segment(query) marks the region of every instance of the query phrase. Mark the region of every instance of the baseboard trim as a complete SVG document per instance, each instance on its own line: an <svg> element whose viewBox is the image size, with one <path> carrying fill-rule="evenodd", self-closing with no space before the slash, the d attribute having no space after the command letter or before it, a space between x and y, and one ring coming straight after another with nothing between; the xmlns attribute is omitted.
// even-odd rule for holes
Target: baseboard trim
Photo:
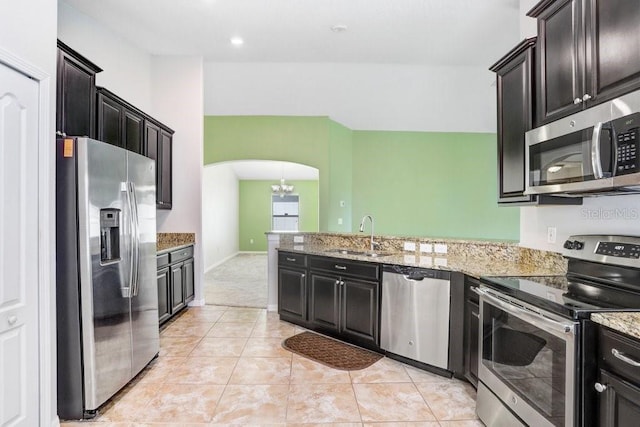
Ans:
<svg viewBox="0 0 640 427"><path fill-rule="evenodd" d="M188 303L188 306L192 307L203 306L205 305L205 299L199 299L197 300L195 299Z"/></svg>
<svg viewBox="0 0 640 427"><path fill-rule="evenodd" d="M236 252L221 260L206 268L204 271L205 274L222 264L228 261L236 256L242 252Z"/></svg>
<svg viewBox="0 0 640 427"><path fill-rule="evenodd" d="M265 255L269 253L266 251L239 251L238 254L263 254Z"/></svg>
<svg viewBox="0 0 640 427"><path fill-rule="evenodd" d="M267 307L267 311L272 312L277 312L278 308L278 305L276 304L268 304Z"/></svg>

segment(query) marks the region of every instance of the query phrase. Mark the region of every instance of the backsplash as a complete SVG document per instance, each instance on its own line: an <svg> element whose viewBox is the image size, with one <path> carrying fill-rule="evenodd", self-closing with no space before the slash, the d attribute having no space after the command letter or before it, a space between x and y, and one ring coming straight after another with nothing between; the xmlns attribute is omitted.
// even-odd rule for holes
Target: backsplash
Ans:
<svg viewBox="0 0 640 427"><path fill-rule="evenodd" d="M520 247L516 242L502 242L450 239L380 236L374 236L374 241L380 244L376 251L420 256L420 244L431 244L431 252L422 253L429 256L439 256L434 250L436 244L441 245L446 245L446 254L441 255L447 257L471 258L480 259L494 259L503 262L515 262L538 267L543 270L566 272L567 268L567 260L563 258L561 254L554 252ZM282 245L295 245L294 236L303 236L304 242L300 244L308 245L361 250L369 250L370 236L366 235L331 233L282 233L279 238ZM415 244L415 251L404 251L405 241Z"/></svg>
<svg viewBox="0 0 640 427"><path fill-rule="evenodd" d="M190 244L195 244L195 233L157 233L157 238L156 243L157 251L161 251L170 248Z"/></svg>

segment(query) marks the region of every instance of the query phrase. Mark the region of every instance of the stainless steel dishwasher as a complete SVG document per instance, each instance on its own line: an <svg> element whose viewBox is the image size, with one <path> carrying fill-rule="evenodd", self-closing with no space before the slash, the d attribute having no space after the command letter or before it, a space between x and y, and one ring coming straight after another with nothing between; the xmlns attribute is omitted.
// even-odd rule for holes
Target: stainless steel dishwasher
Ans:
<svg viewBox="0 0 640 427"><path fill-rule="evenodd" d="M412 267L385 265L383 269L381 315L381 348L392 353L443 369L448 369L449 322L450 300L450 273L445 271Z"/></svg>

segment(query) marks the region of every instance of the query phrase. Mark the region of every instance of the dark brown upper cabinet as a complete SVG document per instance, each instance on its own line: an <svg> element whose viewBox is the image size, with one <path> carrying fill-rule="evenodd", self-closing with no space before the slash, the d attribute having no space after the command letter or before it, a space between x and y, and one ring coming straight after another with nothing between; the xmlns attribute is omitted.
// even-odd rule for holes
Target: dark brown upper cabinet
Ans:
<svg viewBox="0 0 640 427"><path fill-rule="evenodd" d="M172 209L172 147L173 131L154 121L149 119L145 119L144 129L145 155L156 161L156 207L159 209Z"/></svg>
<svg viewBox="0 0 640 427"><path fill-rule="evenodd" d="M502 205L555 204L580 204L581 198L572 199L546 196L525 195L526 183L525 177L526 171L525 154L526 150L525 133L531 130L534 122L535 100L535 63L536 37L523 40L489 69L496 73L497 103L497 143L498 165L498 203Z"/></svg>
<svg viewBox="0 0 640 427"><path fill-rule="evenodd" d="M527 196L523 194L525 190L525 133L532 128L534 110L533 83L536 37L525 40L513 49L489 69L496 73L497 103L497 132L498 154L498 203L527 203L535 200L535 196Z"/></svg>
<svg viewBox="0 0 640 427"><path fill-rule="evenodd" d="M640 88L640 3L636 0L542 0L527 15L538 19L537 83L537 105L536 124L541 125Z"/></svg>
<svg viewBox="0 0 640 427"><path fill-rule="evenodd" d="M58 39L57 44L58 50L57 59L56 118L56 135L61 136L82 136L95 137L95 75L103 70L59 40Z"/></svg>
<svg viewBox="0 0 640 427"><path fill-rule="evenodd" d="M144 154L143 150L144 146L144 114L128 103L103 87L97 89L97 139L126 149L140 154Z"/></svg>

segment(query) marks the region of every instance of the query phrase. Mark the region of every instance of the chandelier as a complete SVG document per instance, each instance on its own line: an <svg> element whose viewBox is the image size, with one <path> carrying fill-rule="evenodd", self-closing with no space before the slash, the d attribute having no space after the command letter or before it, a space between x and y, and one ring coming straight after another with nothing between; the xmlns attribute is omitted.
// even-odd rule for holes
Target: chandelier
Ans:
<svg viewBox="0 0 640 427"><path fill-rule="evenodd" d="M285 196L285 195L290 193L294 190L294 186L286 184L284 178L281 178L280 183L281 184L275 184L271 185L272 192L275 194L279 194L281 198Z"/></svg>

